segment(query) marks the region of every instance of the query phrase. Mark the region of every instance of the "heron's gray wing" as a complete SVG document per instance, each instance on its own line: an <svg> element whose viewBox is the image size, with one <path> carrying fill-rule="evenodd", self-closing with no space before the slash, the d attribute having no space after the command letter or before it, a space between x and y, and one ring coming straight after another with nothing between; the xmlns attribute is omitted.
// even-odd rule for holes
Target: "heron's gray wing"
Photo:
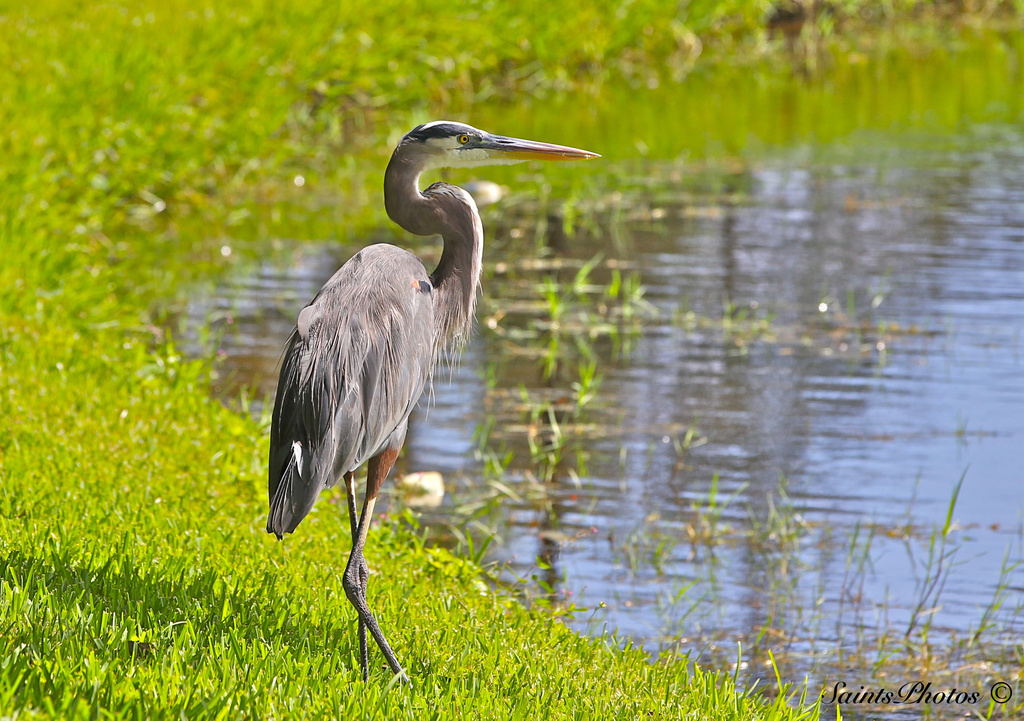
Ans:
<svg viewBox="0 0 1024 721"><path fill-rule="evenodd" d="M299 316L299 321L288 342L279 381L272 424L268 487L271 507L267 530L280 536L292 531L311 509L322 489L381 451L393 432L405 422L422 393L433 364L433 316L430 284L425 270L415 255L385 244L365 248L340 269Z"/></svg>

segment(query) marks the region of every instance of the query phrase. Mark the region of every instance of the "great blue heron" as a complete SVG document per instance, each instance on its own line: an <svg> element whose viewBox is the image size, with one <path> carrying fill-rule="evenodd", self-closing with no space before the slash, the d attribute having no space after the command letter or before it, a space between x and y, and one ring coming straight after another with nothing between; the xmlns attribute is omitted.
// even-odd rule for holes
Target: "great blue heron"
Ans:
<svg viewBox="0 0 1024 721"><path fill-rule="evenodd" d="M461 123L437 120L417 127L402 138L385 170L384 197L387 215L401 227L416 235L442 235L444 249L432 275L412 253L385 243L364 248L343 265L301 312L286 345L272 421L268 488L271 508L266 529L279 537L293 531L313 506L320 492L344 477L353 544L342 581L346 594L358 613L361 667L366 681L369 673L366 630L372 635L394 673L408 680L366 602L368 572L363 550L376 498L403 445L410 413L420 397L441 349L457 347L468 335L472 323L481 268L483 229L475 201L464 189L439 181L420 192L418 177L428 169L512 163L531 159L568 160L600 157L589 151L493 135ZM367 462L366 490L361 512L357 513L354 472Z"/></svg>

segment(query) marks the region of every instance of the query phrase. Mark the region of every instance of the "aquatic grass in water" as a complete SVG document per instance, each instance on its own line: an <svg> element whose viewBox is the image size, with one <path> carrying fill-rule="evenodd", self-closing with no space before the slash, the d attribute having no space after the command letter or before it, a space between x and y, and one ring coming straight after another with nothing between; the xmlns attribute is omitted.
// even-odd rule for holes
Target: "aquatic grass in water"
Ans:
<svg viewBox="0 0 1024 721"><path fill-rule="evenodd" d="M809 664L828 673L823 681L826 702L835 681L857 677L859 685L898 688L906 679L924 678L933 685L933 694L953 687L970 690L987 689L996 681L1010 681L1015 696L1020 687L1018 627L1024 617L1020 605L996 623L990 623L1007 600L1007 577L1015 570L1005 561L992 599L985 605L979 623L966 634L947 628L932 628L932 620L942 608L942 589L962 550L948 538L957 531L950 525L960 485L953 489L946 520L932 528L856 527L850 538L844 601L835 614L820 606L821 587L802 588L801 576L821 570L807 564L805 549L810 542L826 555L835 543L827 538L829 528L801 519L785 499L766 527L755 521L748 529L729 523L705 540L712 554L705 562L705 576L684 584L675 597L659 601L658 614L665 619L667 637L678 636L707 622L713 630L716 599L720 592L721 563L714 563L713 547L738 545L763 556L774 607L764 625L732 639L741 643L754 662L767 658L766 649L771 649L773 665ZM883 609L865 608L862 598L864 577L871 572L872 545L878 536L907 533L907 553L921 554L922 570L916 607L910 609L911 627L895 629ZM682 637L676 642L684 648L697 644L703 649L699 658L714 659L718 665L731 662L730 646L711 631L707 637ZM627 538L626 550L642 538L646 547L661 547L677 535L667 530L656 531L659 519L648 519L651 525ZM989 706L988 712L1011 719L1022 707L1018 700L1005 705ZM855 713L872 711L884 716L892 711L887 706L867 703L855 708ZM825 629L833 623L838 642L830 641ZM938 717L944 717L942 707L932 707ZM670 644L663 653L671 654L675 646Z"/></svg>

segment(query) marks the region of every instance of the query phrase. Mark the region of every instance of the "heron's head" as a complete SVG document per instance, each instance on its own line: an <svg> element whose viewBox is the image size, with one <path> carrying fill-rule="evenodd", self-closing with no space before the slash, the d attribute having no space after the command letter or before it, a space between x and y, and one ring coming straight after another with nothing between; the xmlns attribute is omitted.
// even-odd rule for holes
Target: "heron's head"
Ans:
<svg viewBox="0 0 1024 721"><path fill-rule="evenodd" d="M398 150L408 157L422 170L434 168L452 168L515 163L531 160L563 161L596 158L601 156L595 153L564 146L494 135L465 124L451 121L435 121L418 126L403 137Z"/></svg>

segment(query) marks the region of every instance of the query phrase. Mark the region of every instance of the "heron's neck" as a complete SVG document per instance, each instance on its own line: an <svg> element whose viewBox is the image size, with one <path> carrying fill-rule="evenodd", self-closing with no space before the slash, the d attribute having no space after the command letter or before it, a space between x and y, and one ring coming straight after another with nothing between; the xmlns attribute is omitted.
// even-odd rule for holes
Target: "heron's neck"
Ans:
<svg viewBox="0 0 1024 721"><path fill-rule="evenodd" d="M446 221L441 232L444 241L442 255L430 279L434 287L433 300L435 324L435 347L439 348L450 344L458 345L467 340L472 328L481 272L483 240L483 228L475 203L469 193L455 186L443 185L427 195L445 207L443 215Z"/></svg>
<svg viewBox="0 0 1024 721"><path fill-rule="evenodd" d="M437 220L428 200L418 190L418 181L421 169L415 158L408 158L400 151L404 149L400 146L394 153L385 171L384 186L385 209L389 217L402 228L417 235L433 235L440 232L436 227Z"/></svg>
<svg viewBox="0 0 1024 721"><path fill-rule="evenodd" d="M468 338L475 315L476 296L481 272L483 230L476 204L468 193L460 188L444 183L436 183L421 193L418 188L420 166L416 159L404 157L400 145L388 165L385 175L384 190L386 211L391 219L406 230L418 235L441 235L444 241L442 255L430 278L433 286L434 334L435 349L458 344Z"/></svg>

